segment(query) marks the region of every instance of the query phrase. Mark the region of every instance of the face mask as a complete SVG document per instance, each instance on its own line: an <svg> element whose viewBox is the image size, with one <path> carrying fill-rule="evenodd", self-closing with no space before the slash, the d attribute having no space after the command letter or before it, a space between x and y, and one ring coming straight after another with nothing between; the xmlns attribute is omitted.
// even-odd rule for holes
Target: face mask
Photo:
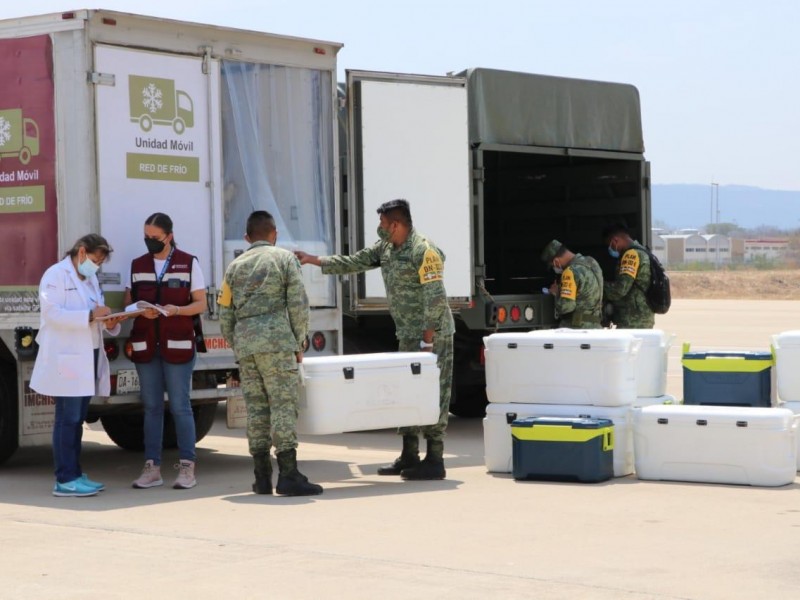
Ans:
<svg viewBox="0 0 800 600"><path fill-rule="evenodd" d="M94 276L100 267L87 257L87 258L84 262L80 263L77 270L82 276L86 278L90 278Z"/></svg>
<svg viewBox="0 0 800 600"><path fill-rule="evenodd" d="M618 250L613 249L609 244L608 251L611 257L615 258L619 258L620 254Z"/></svg>
<svg viewBox="0 0 800 600"><path fill-rule="evenodd" d="M563 272L563 268L561 267L557 267L554 265L553 264L553 269L556 274L560 274Z"/></svg>
<svg viewBox="0 0 800 600"><path fill-rule="evenodd" d="M165 247L165 243L162 241L146 237L144 238L145 244L149 253L153 254L157 254L161 252Z"/></svg>
<svg viewBox="0 0 800 600"><path fill-rule="evenodd" d="M381 241L388 242L391 235L389 231L379 226L377 229L377 234Z"/></svg>

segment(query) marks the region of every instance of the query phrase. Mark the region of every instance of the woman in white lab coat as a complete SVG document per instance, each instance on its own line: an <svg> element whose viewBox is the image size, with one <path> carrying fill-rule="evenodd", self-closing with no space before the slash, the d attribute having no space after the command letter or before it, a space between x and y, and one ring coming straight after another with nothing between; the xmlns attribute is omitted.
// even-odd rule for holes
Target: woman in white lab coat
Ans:
<svg viewBox="0 0 800 600"><path fill-rule="evenodd" d="M62 260L49 268L42 277L39 290L40 308L40 328L36 338L39 348L31 379L31 388L41 394L55 397L55 420L53 432L53 447L56 481L53 491L54 496L92 496L104 489L103 484L91 480L81 471L80 456L83 426L92 395L108 396L110 392L109 364L103 348L103 330L107 329L115 336L119 331L119 319L97 321L112 312L105 305L96 275L100 266L113 251L104 238L96 234L88 234L79 239Z"/></svg>

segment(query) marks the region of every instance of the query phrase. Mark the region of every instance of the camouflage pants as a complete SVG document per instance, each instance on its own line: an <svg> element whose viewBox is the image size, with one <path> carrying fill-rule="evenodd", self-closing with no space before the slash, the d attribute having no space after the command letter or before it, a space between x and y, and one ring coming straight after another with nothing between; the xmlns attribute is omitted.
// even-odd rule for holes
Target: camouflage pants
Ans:
<svg viewBox="0 0 800 600"><path fill-rule="evenodd" d="M404 427L397 429L400 435L421 435L427 439L432 440L443 440L445 436L445 431L448 423L452 384L453 362L453 335L449 335L435 336L433 352L437 355L437 364L440 370L440 415L437 424L426 426ZM420 338L400 339L398 351L409 352L419 351Z"/></svg>
<svg viewBox="0 0 800 600"><path fill-rule="evenodd" d="M259 353L240 359L240 369L241 385L247 410L247 435L250 454L269 453L273 444L277 453L297 448L296 424L299 396L297 363L293 352L276 352L274 353Z"/></svg>

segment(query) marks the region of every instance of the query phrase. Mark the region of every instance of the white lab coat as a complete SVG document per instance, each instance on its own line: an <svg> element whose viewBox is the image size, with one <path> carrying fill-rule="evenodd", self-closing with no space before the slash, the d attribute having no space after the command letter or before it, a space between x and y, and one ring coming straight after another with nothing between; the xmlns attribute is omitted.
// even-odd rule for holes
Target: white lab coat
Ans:
<svg viewBox="0 0 800 600"><path fill-rule="evenodd" d="M96 321L89 323L89 310L95 305L104 305L103 296L96 276L91 277L92 299L87 293L85 285L80 279L69 256L47 269L42 278L39 286L40 312L40 327L36 338L39 348L30 383L32 389L43 395L73 397L110 395L110 370L108 361L101 344L98 361L97 378L95 378L92 328L103 328L102 324ZM119 324L108 333L116 335L121 328Z"/></svg>

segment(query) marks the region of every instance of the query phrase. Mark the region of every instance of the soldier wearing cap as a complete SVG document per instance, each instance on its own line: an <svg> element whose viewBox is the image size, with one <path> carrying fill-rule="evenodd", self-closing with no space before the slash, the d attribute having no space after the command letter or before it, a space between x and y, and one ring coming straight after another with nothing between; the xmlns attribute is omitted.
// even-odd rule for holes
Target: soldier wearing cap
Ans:
<svg viewBox="0 0 800 600"><path fill-rule="evenodd" d="M590 329L601 328L603 283L603 276L600 266L594 258L574 253L557 240L552 240L544 249L541 256L542 261L552 267L560 279L560 283L554 283L550 291L555 297L555 316L559 321L559 326L580 329Z"/></svg>
<svg viewBox="0 0 800 600"><path fill-rule="evenodd" d="M403 448L400 456L393 463L378 470L379 475L398 475L407 480L443 479L446 473L443 461L443 442L448 419L452 380L454 323L443 282L445 256L442 251L413 227L409 203L401 198L382 204L377 211L381 219L376 233L380 239L374 244L351 255L316 256L300 251L295 253L302 263L320 266L325 274L350 274L380 268L385 285L390 314L394 321L400 351L430 351L435 353L440 371L440 418L436 424L423 427L402 427L397 432L403 436ZM419 457L419 434L427 440L427 452L423 461Z"/></svg>
<svg viewBox="0 0 800 600"><path fill-rule="evenodd" d="M609 254L618 261L616 279L604 284L604 293L606 300L612 303L613 307L612 319L618 328L654 328L655 314L647 303L646 292L650 284L651 272L650 259L644 247L630 236L630 231L624 223L615 223L605 227L602 232L603 241L607 244Z"/></svg>
<svg viewBox="0 0 800 600"><path fill-rule="evenodd" d="M239 366L242 388L247 410L247 434L249 449L254 461L255 481L251 489L257 494L273 494L270 452L274 444L279 471L276 492L283 495L300 496L322 494L322 487L309 481L297 468L296 452L297 444L296 422L299 397L298 378L298 363L302 363L304 344L308 332L309 306L298 261L290 251L275 247L277 231L272 215L266 211L255 211L248 217L246 240L251 246L231 262L226 270L218 299L221 331L225 340L234 350Z"/></svg>

